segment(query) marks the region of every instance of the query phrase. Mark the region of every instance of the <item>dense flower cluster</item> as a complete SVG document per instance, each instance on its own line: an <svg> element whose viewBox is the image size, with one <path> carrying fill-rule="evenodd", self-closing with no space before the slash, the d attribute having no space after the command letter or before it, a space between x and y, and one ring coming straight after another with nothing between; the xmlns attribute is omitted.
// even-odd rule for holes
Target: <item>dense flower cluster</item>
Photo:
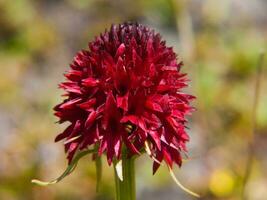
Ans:
<svg viewBox="0 0 267 200"><path fill-rule="evenodd" d="M166 46L165 41L161 40L161 36L145 26L135 23L125 23L111 26L110 30L102 34L89 43L89 50L82 50L75 57L70 69L65 75L67 81L60 84L59 87L65 90L66 99L54 108L55 114L59 119L59 123L70 122L69 126L60 134L56 137L56 141L64 139L64 145L70 162L77 151L86 149L90 146L97 146L99 155L106 153L109 165L115 159L120 159L123 145L128 148L129 156L137 155L146 150L154 160L153 171L155 173L163 159L171 169L174 162L180 166L182 162L181 152L186 151L185 143L190 139L185 131L186 115L193 111L189 104L194 97L180 91L187 83L186 74L179 72L183 62L177 61L177 57L172 48Z"/></svg>

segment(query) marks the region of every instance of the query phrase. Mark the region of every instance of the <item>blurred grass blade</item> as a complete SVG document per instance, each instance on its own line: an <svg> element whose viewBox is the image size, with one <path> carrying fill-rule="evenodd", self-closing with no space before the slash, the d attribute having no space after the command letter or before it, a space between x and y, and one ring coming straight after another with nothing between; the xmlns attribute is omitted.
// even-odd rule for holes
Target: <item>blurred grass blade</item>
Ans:
<svg viewBox="0 0 267 200"><path fill-rule="evenodd" d="M243 183L241 191L241 199L245 200L249 198L246 195L246 187L250 178L251 175L255 157L255 138L257 130L257 114L259 101L260 95L261 83L261 79L264 61L265 53L263 50L259 55L256 71L256 78L255 85L253 102L252 109L251 124L252 122L251 132L251 136L249 139L247 148L248 150L248 156L245 167L245 171L243 179Z"/></svg>
<svg viewBox="0 0 267 200"><path fill-rule="evenodd" d="M191 195L199 198L200 196L200 195L194 192L193 192L181 184L175 176L173 171L170 167L169 170L171 176L174 181L182 190Z"/></svg>
<svg viewBox="0 0 267 200"><path fill-rule="evenodd" d="M93 150L88 150L80 152L79 152L68 166L61 176L60 176L54 180L46 182L47 181L42 181L35 179L34 178L31 182L41 186L45 186L50 185L57 183L63 179L73 171L77 165L78 161L83 157L88 154L95 152L94 148Z"/></svg>
<svg viewBox="0 0 267 200"><path fill-rule="evenodd" d="M95 163L96 169L96 182L97 180L96 187L96 192L99 192L100 184L101 184L102 174L102 161L100 156L96 155Z"/></svg>

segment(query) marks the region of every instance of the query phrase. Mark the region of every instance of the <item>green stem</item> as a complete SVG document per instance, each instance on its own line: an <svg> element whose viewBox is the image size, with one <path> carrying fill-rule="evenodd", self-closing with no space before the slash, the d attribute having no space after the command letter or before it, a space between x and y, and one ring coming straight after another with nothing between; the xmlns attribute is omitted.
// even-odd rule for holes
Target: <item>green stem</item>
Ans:
<svg viewBox="0 0 267 200"><path fill-rule="evenodd" d="M127 153L123 153L122 158L122 167L123 181L120 180L118 176L114 165L114 169L115 183L116 191L116 200L136 200L135 180L135 179L134 158L128 158L126 154Z"/></svg>

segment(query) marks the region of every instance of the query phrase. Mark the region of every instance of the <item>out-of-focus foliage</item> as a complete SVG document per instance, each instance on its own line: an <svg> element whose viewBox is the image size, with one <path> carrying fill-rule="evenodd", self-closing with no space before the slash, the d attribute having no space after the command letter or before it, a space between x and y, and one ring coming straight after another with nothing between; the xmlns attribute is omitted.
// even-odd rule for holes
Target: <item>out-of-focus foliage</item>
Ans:
<svg viewBox="0 0 267 200"><path fill-rule="evenodd" d="M259 52L267 48L267 2L263 0L227 0L223 1L203 0L155 0L151 1L141 0L132 1L126 0L0 0L0 158L0 200L91 199L113 199L113 168L105 166L100 195L95 194L96 178L94 164L89 157L82 160L73 174L57 185L42 188L31 184L30 180L34 178L49 180L57 176L65 169L66 163L62 145L53 143L54 136L63 129L63 125L55 124L52 109L55 104L59 102L61 93L56 86L63 78L62 73L67 69L75 52L83 48L87 48L87 42L112 24L131 20L148 25L159 31L167 41L168 45L173 46L185 63L184 70L188 72L191 80L190 92L198 97L194 104L197 110L190 120L191 145L189 147L190 160L185 162L181 170L177 170L177 175L183 183L201 194L206 200L219 199L235 200L240 198L248 151L248 142L251 137L251 121L255 82L255 74ZM246 195L252 200L264 200L267 196L267 144L267 86L266 61L263 67L260 98L257 116L258 127L255 139L255 159L250 179L246 188ZM145 155L136 162L138 199L193 199L181 192L172 182L166 169L160 169L159 173L153 177L151 173L151 161Z"/></svg>

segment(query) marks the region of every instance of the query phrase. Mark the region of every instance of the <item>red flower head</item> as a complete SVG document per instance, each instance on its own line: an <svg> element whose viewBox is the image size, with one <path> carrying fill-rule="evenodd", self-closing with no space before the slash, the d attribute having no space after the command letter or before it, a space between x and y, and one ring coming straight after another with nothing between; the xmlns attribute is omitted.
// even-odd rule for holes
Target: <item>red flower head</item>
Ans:
<svg viewBox="0 0 267 200"><path fill-rule="evenodd" d="M136 155L145 150L154 159L153 172L155 173L163 159L171 169L173 162L180 166L182 162L181 153L187 150L185 145L189 138L185 130L186 117L192 110L189 103L193 96L180 92L186 85L187 80L184 73L179 72L183 62L177 61L177 57L172 48L166 46L165 41L161 41L161 36L145 26L135 23L125 23L118 25L112 25L111 29L102 34L89 43L89 50L83 50L76 55L69 71L65 74L67 81L58 85L66 91L66 99L54 108L56 116L60 119L58 123L71 122L65 131L57 136L55 141L65 139L65 148L70 163L76 151L86 149L90 146L97 146L99 156L106 152L109 165L115 159L120 160L121 156L122 146L127 147L130 156Z"/></svg>

